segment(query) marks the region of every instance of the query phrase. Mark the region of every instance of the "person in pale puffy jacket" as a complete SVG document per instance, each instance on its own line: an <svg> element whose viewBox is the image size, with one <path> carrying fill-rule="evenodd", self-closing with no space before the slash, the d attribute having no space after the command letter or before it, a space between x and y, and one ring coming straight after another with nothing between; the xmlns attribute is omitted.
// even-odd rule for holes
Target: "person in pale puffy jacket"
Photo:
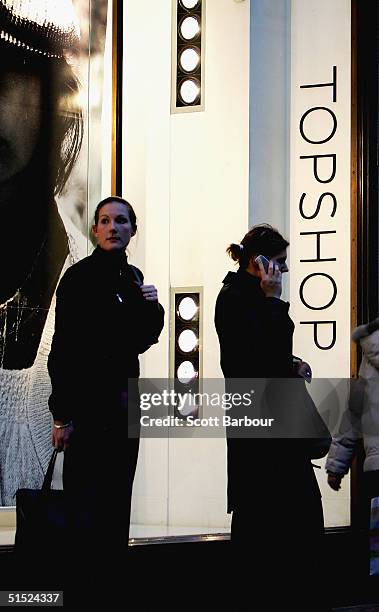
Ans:
<svg viewBox="0 0 379 612"><path fill-rule="evenodd" d="M352 381L348 409L342 421L338 435L334 437L328 454L325 467L328 474L328 485L337 492L340 488L342 478L348 473L357 450L359 441L363 440L365 456L363 468L364 472L364 488L366 500L366 513L369 513L371 497L379 496L379 317L374 320L353 330L352 338L355 342L359 342L362 350L362 357L358 379Z"/></svg>

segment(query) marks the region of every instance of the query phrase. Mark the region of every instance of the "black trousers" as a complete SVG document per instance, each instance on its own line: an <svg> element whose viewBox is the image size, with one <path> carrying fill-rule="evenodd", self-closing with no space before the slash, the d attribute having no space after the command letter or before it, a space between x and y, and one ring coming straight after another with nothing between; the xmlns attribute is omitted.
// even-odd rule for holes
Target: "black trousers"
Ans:
<svg viewBox="0 0 379 612"><path fill-rule="evenodd" d="M325 596L321 590L323 586L321 561L324 529L322 504L320 495L304 496L279 485L276 490L256 491L256 495L244 504L234 509L232 517L231 536L233 567L233 587L237 603L242 606L249 603L251 608L261 611L275 612L279 609L287 609L293 611L322 612L328 609Z"/></svg>
<svg viewBox="0 0 379 612"><path fill-rule="evenodd" d="M118 421L117 426L97 427L94 431L78 428L73 433L69 447L65 452L63 471L63 483L68 509L68 532L65 546L68 553L68 564L69 576L80 581L81 568L86 567L93 576L97 576L104 580L106 576L111 578L124 569L122 566L124 558L126 564L133 482L137 463L139 443L139 438L128 438L128 428Z"/></svg>

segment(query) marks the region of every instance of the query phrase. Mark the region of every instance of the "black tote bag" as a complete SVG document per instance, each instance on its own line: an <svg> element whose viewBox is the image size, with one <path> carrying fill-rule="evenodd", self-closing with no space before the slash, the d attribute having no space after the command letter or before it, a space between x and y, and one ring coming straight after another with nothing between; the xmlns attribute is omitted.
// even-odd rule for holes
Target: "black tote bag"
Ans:
<svg viewBox="0 0 379 612"><path fill-rule="evenodd" d="M61 541L65 534L67 518L64 490L52 490L51 485L55 463L58 452L55 448L50 461L41 489L19 489L16 493L16 521L15 552L19 555L32 555L38 552L56 552L57 538Z"/></svg>
<svg viewBox="0 0 379 612"><path fill-rule="evenodd" d="M297 446L308 459L320 459L328 454L332 439L331 434L325 422L319 412L311 396L307 390L304 378L299 377L283 378L268 379L265 391L265 407L267 414L274 418L273 437L293 440L293 449Z"/></svg>

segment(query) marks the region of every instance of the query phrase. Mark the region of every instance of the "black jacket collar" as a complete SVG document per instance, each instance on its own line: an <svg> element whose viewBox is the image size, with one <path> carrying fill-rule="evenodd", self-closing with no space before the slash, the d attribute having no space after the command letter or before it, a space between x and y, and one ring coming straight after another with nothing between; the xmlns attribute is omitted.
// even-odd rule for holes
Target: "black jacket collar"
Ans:
<svg viewBox="0 0 379 612"><path fill-rule="evenodd" d="M228 272L223 281L224 285L233 285L245 288L250 291L257 291L263 294L260 285L260 278L254 276L242 268L239 268L237 272Z"/></svg>
<svg viewBox="0 0 379 612"><path fill-rule="evenodd" d="M92 256L97 262L101 266L108 270L126 270L128 265L127 255L124 250L110 251L106 251L98 246L93 250Z"/></svg>
<svg viewBox="0 0 379 612"><path fill-rule="evenodd" d="M260 278L252 275L240 267L236 272L228 272L223 280L224 290L228 288L235 288L237 291L242 292L254 300L265 300L265 295L260 286ZM277 299L285 305L288 311L290 305L288 301L285 301L279 298L272 298Z"/></svg>

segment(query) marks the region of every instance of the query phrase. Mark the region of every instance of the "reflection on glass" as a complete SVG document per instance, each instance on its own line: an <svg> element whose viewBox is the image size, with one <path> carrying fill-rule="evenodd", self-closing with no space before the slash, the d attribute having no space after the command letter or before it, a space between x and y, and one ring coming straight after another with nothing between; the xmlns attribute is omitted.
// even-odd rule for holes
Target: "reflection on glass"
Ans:
<svg viewBox="0 0 379 612"><path fill-rule="evenodd" d="M177 370L177 378L182 384L186 384L192 381L197 375L197 371L196 371L192 362L188 361L183 361L179 366Z"/></svg>
<svg viewBox="0 0 379 612"><path fill-rule="evenodd" d="M200 55L198 51L191 47L192 48L186 48L180 55L179 59L180 65L183 70L187 72L192 72L196 69L199 64L200 60Z"/></svg>
<svg viewBox="0 0 379 612"><path fill-rule="evenodd" d="M198 340L196 334L191 330L188 329L183 331L179 334L178 341L179 348L184 352L189 352L193 351L197 344Z"/></svg>
<svg viewBox="0 0 379 612"><path fill-rule="evenodd" d="M193 298L189 297L184 297L180 302L178 308L179 314L182 319L186 320L190 320L194 317L197 312L198 308Z"/></svg>
<svg viewBox="0 0 379 612"><path fill-rule="evenodd" d="M180 0L181 3L184 8L188 9L192 9L196 7L199 4L199 0Z"/></svg>
<svg viewBox="0 0 379 612"><path fill-rule="evenodd" d="M200 92L200 87L198 81L194 79L187 79L180 85L180 95L182 99L186 104L190 104L194 103L199 96Z"/></svg>
<svg viewBox="0 0 379 612"><path fill-rule="evenodd" d="M200 30L200 26L199 22L197 18L190 16L192 17L187 17L181 22L180 27L180 33L182 37L186 40L190 40L194 38L198 34Z"/></svg>

